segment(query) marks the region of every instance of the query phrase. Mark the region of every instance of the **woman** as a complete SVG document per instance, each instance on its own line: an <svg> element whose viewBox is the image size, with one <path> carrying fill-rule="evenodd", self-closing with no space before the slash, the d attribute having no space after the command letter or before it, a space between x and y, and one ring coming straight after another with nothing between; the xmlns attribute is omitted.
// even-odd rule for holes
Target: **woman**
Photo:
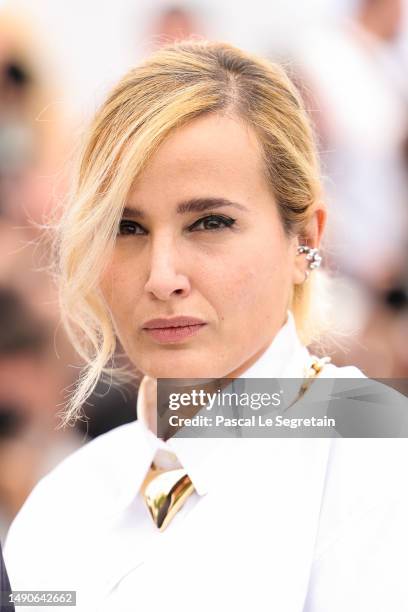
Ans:
<svg viewBox="0 0 408 612"><path fill-rule="evenodd" d="M190 41L161 50L123 78L97 114L83 152L75 192L60 228L61 303L72 339L88 365L73 396L65 421L74 419L113 354L118 339L142 380L138 401L139 421L113 430L72 455L38 485L10 529L5 555L14 589L76 590L79 610L192 609L246 609L290 611L365 610L403 609L403 582L399 564L391 560L398 552L405 519L391 526L383 521L407 507L398 483L406 464L406 447L377 440L281 439L158 439L154 432L156 378L251 378L321 376L363 376L358 370L317 363L306 348L322 319L316 302L320 243L327 213L321 200L318 165L310 127L299 96L282 69L227 45ZM177 499L160 498L156 506L153 490L161 475L170 476Z"/></svg>

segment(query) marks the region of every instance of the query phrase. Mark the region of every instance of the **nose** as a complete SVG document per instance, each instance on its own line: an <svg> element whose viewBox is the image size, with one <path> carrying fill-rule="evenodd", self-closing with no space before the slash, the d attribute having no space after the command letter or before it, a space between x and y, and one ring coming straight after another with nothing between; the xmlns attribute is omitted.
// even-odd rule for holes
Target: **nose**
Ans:
<svg viewBox="0 0 408 612"><path fill-rule="evenodd" d="M182 259L173 238L169 237L164 238L162 234L161 238L158 235L151 245L148 268L148 277L145 286L145 291L157 299L164 301L168 300L174 295L187 296L190 291L190 283L186 274L182 271L182 267L187 263Z"/></svg>

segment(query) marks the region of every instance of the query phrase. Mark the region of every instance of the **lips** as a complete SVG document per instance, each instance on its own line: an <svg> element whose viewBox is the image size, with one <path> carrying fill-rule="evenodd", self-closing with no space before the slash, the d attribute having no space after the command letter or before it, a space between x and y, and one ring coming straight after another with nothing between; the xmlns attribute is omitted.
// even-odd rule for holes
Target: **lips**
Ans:
<svg viewBox="0 0 408 612"><path fill-rule="evenodd" d="M203 325L207 322L195 317L185 316L177 316L170 318L160 318L152 319L143 324L143 329L159 329L172 328L192 326L199 325Z"/></svg>
<svg viewBox="0 0 408 612"><path fill-rule="evenodd" d="M206 327L207 323L204 321L195 317L183 316L178 316L166 319L162 318L152 319L148 321L143 325L143 329L152 339L161 344L176 343L186 340L200 332L200 330Z"/></svg>

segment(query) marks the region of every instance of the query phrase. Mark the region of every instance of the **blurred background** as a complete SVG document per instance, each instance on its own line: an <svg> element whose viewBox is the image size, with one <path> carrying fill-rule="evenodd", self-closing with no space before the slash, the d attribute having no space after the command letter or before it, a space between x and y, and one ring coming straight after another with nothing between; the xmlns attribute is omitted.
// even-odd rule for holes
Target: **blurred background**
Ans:
<svg viewBox="0 0 408 612"><path fill-rule="evenodd" d="M283 63L301 90L318 135L330 220L324 252L326 265L336 278L333 295L338 326L348 330L340 342L327 347L336 365L356 364L369 377L408 379L408 0L251 0L212 0L172 3L155 0L0 0L0 541L4 541L8 526L36 482L63 458L90 439L136 417L136 389L113 390L101 382L86 409L87 419L64 431L55 429L69 386L75 384L81 366L60 325L55 289L45 266L49 247L42 226L66 193L73 150L86 125L112 84L129 68L161 44L192 35L226 41Z"/></svg>

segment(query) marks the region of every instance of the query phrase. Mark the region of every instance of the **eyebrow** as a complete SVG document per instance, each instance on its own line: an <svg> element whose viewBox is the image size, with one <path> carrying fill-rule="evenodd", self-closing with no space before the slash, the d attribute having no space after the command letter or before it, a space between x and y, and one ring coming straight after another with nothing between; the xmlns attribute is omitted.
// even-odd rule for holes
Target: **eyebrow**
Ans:
<svg viewBox="0 0 408 612"><path fill-rule="evenodd" d="M242 210L247 211L247 208L240 204L224 198L197 198L184 201L179 203L176 210L177 214L184 214L194 212L203 212L211 209L215 209L223 207L233 207ZM141 210L132 206L126 206L123 211L122 216L128 218L137 218L141 219L146 218L147 215Z"/></svg>

